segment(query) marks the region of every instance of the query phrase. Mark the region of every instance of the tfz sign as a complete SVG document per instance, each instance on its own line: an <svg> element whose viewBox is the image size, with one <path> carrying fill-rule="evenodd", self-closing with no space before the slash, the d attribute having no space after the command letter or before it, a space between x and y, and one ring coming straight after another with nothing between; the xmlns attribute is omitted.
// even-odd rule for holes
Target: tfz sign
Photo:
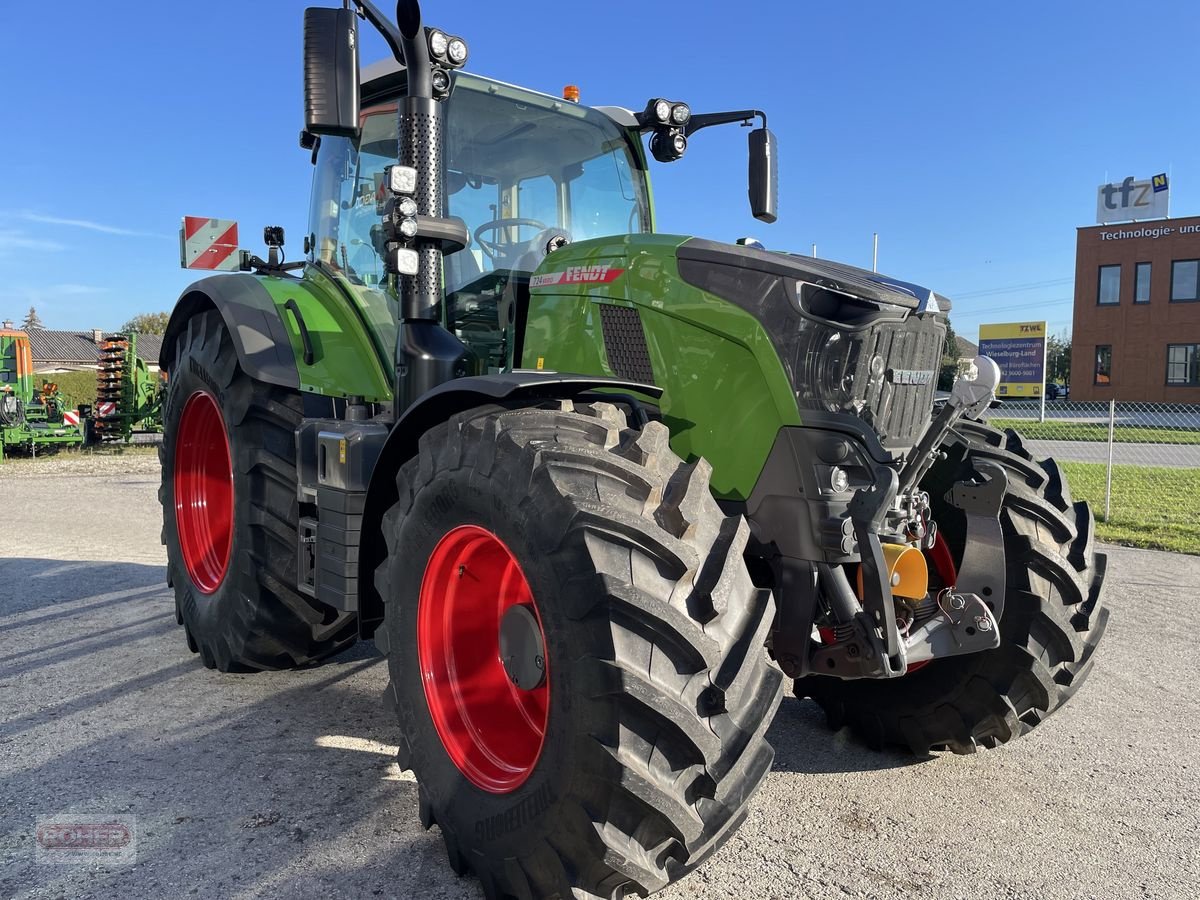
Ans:
<svg viewBox="0 0 1200 900"><path fill-rule="evenodd" d="M1131 175L1119 183L1111 183L1099 186L1097 196L1097 223L1102 224L1121 221L1163 218L1169 216L1169 200L1168 179L1165 173L1146 180L1135 180Z"/></svg>

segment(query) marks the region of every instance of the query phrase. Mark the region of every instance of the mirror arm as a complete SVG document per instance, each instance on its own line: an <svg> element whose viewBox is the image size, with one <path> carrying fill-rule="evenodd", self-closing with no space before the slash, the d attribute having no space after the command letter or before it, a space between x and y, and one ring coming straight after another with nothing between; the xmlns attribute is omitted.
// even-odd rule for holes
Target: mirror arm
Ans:
<svg viewBox="0 0 1200 900"><path fill-rule="evenodd" d="M717 113L693 115L685 129L685 135L689 137L701 129L717 125L740 123L748 127L752 119L757 117L762 119L762 128L767 128L767 118L765 112L755 109Z"/></svg>
<svg viewBox="0 0 1200 900"><path fill-rule="evenodd" d="M370 22L384 38L397 61L404 63L403 44L403 37L397 27L388 19L384 13L369 0L353 0L360 16Z"/></svg>
<svg viewBox="0 0 1200 900"><path fill-rule="evenodd" d="M371 23L384 38L397 61L405 67L408 81L407 96L432 98L432 70L418 3L413 0L400 0L397 4L397 19L401 25L393 24L382 11L369 0L353 0L361 16Z"/></svg>

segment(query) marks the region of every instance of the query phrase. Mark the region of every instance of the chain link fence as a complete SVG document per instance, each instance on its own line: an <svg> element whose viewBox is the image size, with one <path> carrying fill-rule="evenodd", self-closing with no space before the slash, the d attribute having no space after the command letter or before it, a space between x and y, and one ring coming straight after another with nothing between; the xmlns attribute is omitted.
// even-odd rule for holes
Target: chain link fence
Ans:
<svg viewBox="0 0 1200 900"><path fill-rule="evenodd" d="M990 411L989 419L995 427L1012 428L1021 434L1029 451L1036 459L1053 458L1062 466L1075 499L1090 501L1097 520L1099 537L1110 541L1200 554L1200 406L1179 404L1047 401L1044 411L1036 401L1005 401Z"/></svg>

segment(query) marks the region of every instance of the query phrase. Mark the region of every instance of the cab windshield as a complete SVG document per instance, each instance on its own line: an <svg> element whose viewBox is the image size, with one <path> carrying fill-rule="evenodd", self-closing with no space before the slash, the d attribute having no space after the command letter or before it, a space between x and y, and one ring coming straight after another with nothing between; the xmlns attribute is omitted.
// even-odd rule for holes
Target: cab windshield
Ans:
<svg viewBox="0 0 1200 900"><path fill-rule="evenodd" d="M511 328L528 289L528 277L544 257L547 240L562 232L572 241L651 230L643 163L622 128L596 110L461 74L447 108L446 147L446 214L464 219L471 238L468 248L445 257L446 324L480 353L489 369L504 369L512 361ZM385 167L396 162L397 108L394 100L365 108L360 141L323 137L314 178L311 260L357 288L391 293L385 267L381 216L386 195L383 185Z"/></svg>

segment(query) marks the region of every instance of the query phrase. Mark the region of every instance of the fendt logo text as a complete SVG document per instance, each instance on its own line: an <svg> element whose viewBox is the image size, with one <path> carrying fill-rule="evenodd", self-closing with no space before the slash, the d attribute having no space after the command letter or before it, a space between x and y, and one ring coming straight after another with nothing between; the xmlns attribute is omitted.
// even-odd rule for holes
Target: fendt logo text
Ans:
<svg viewBox="0 0 1200 900"><path fill-rule="evenodd" d="M917 370L893 369L889 371L889 379L893 384L902 385L924 385L928 384L932 381L934 373L930 370Z"/></svg>
<svg viewBox="0 0 1200 900"><path fill-rule="evenodd" d="M565 271L547 273L533 276L530 281L530 286L534 288L562 284L591 284L610 283L620 276L626 270L619 268L614 268L608 265L569 266Z"/></svg>

